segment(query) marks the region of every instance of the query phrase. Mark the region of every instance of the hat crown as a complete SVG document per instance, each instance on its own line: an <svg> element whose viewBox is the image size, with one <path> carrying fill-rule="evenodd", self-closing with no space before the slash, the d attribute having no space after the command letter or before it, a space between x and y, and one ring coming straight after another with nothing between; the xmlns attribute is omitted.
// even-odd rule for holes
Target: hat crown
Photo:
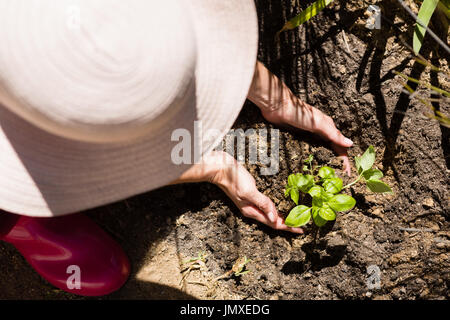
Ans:
<svg viewBox="0 0 450 320"><path fill-rule="evenodd" d="M169 0L160 1L136 0L15 0L11 6L9 1L0 1L0 10L9 12L0 23L0 38L9 50L0 50L0 101L13 111L38 126L55 134L74 139L92 142L117 142L141 136L170 120L171 116L183 106L185 96L192 91L196 60L196 43L188 12L182 8L181 1Z"/></svg>

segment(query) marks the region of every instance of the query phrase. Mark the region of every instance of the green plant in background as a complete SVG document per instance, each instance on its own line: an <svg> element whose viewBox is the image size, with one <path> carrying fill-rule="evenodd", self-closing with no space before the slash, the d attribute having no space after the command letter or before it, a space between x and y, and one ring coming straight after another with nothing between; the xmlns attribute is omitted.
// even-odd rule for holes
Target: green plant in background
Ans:
<svg viewBox="0 0 450 320"><path fill-rule="evenodd" d="M446 115L441 112L434 107L431 102L449 101L450 97L450 92L432 85L426 81L422 81L412 77L410 77L398 71L394 71L395 74L398 75L407 81L409 81L423 86L440 95L441 98L434 99L422 97L417 91L413 89L405 82L399 81L409 94L411 98L415 97L423 104L429 108L430 108L433 113L432 114L424 113L428 118L434 119L438 121L443 126L450 128L450 118ZM431 71L443 73L448 79L450 75L439 68L433 65L429 62L425 60L420 59L416 57L415 60L420 63L426 65L424 66L430 67Z"/></svg>
<svg viewBox="0 0 450 320"><path fill-rule="evenodd" d="M279 35L279 34L284 31L293 29L304 23L316 15L332 2L334 0L318 0L304 10L299 14L287 22L286 23L281 30L277 32L276 37L277 39Z"/></svg>
<svg viewBox="0 0 450 320"><path fill-rule="evenodd" d="M311 155L304 161L305 165L302 170L308 173L303 175L299 173L289 175L285 193L286 197L290 196L297 206L292 209L285 221L286 226L299 227L308 223L312 218L315 224L320 228L328 221L336 220L336 213L350 210L356 205L356 200L351 196L341 193L342 190L348 188L363 179L368 187L372 192L383 193L387 192L392 193L391 188L381 180L383 173L379 170L373 167L375 160L375 150L371 145L361 157L355 157L355 162L358 173L358 177L352 182L344 186L342 181L331 167L325 166L318 169L312 167L313 156ZM302 194L309 194L312 199L312 203L311 207L302 204L298 205L300 198Z"/></svg>
<svg viewBox="0 0 450 320"><path fill-rule="evenodd" d="M414 31L413 40L413 49L415 54L417 55L421 48L426 31L426 27L427 27L433 14L437 8L445 14L447 19L449 19L450 0L424 0L421 5L417 17L423 25L417 23Z"/></svg>

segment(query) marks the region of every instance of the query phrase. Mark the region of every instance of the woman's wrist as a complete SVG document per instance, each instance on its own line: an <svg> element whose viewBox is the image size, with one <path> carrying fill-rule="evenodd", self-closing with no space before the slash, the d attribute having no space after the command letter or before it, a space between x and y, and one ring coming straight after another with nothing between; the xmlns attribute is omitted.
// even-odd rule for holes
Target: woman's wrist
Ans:
<svg viewBox="0 0 450 320"><path fill-rule="evenodd" d="M186 183L201 182L208 182L216 184L220 186L223 184L222 173L224 169L231 164L235 163L235 159L226 152L218 151L213 151L205 155L204 155L200 163L195 164L181 175L176 181L172 182L172 184Z"/></svg>
<svg viewBox="0 0 450 320"><path fill-rule="evenodd" d="M257 61L253 78L247 97L251 101L256 105L264 112L270 112L281 108L295 97L287 86L277 77L266 68L261 62Z"/></svg>

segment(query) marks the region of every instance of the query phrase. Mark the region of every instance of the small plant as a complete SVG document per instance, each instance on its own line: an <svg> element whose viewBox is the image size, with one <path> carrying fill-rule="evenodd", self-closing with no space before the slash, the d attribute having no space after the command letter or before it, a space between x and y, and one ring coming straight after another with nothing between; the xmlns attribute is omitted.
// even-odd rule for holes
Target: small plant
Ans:
<svg viewBox="0 0 450 320"><path fill-rule="evenodd" d="M245 256L238 258L234 264L233 263L232 269L226 272L220 276L216 278L215 278L213 282L215 282L221 279L225 279L230 277L233 275L237 277L239 277L250 272L250 270L246 270L246 265L252 260L250 259L249 259Z"/></svg>
<svg viewBox="0 0 450 320"><path fill-rule="evenodd" d="M336 220L336 213L350 210L356 205L356 200L351 196L341 193L341 191L352 186L362 179L365 181L367 186L372 192L383 193L387 192L392 193L391 188L381 180L383 173L379 170L373 167L375 160L375 150L371 145L361 157L355 157L355 162L358 173L358 177L352 182L347 185L343 186L343 181L335 173L333 168L326 166L320 167L318 170L312 166L313 157L311 154L305 161L303 171L308 174L302 174L298 173L289 175L285 193L285 196L291 198L297 206L292 209L285 221L286 226L299 227L307 224L312 218L315 224L320 228L328 221ZM312 198L312 206L299 205L300 196L304 194L309 194Z"/></svg>

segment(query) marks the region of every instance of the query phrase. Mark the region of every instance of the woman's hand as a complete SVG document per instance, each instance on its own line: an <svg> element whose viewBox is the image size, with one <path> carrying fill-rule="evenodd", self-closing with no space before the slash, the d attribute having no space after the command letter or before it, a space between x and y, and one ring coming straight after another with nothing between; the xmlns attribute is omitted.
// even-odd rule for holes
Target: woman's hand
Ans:
<svg viewBox="0 0 450 320"><path fill-rule="evenodd" d="M267 225L275 229L299 233L303 233L302 228L297 228L289 227L284 224L284 219L279 215L273 202L266 196L259 192L254 179L248 171L231 156L224 152L212 152L204 157L202 163L196 164L184 173L175 183L193 182L208 181L217 185L226 193L239 209L244 216L254 219Z"/></svg>
<svg viewBox="0 0 450 320"><path fill-rule="evenodd" d="M314 133L326 140L330 142L335 151L343 160L344 169L349 176L351 172L351 169L347 153L347 148L352 146L353 142L344 136L336 127L332 118L326 115L322 112L297 98L287 86L277 77L268 70L263 64L258 61L256 67L252 84L247 97L260 108L263 116L266 120L275 124L284 124Z"/></svg>

